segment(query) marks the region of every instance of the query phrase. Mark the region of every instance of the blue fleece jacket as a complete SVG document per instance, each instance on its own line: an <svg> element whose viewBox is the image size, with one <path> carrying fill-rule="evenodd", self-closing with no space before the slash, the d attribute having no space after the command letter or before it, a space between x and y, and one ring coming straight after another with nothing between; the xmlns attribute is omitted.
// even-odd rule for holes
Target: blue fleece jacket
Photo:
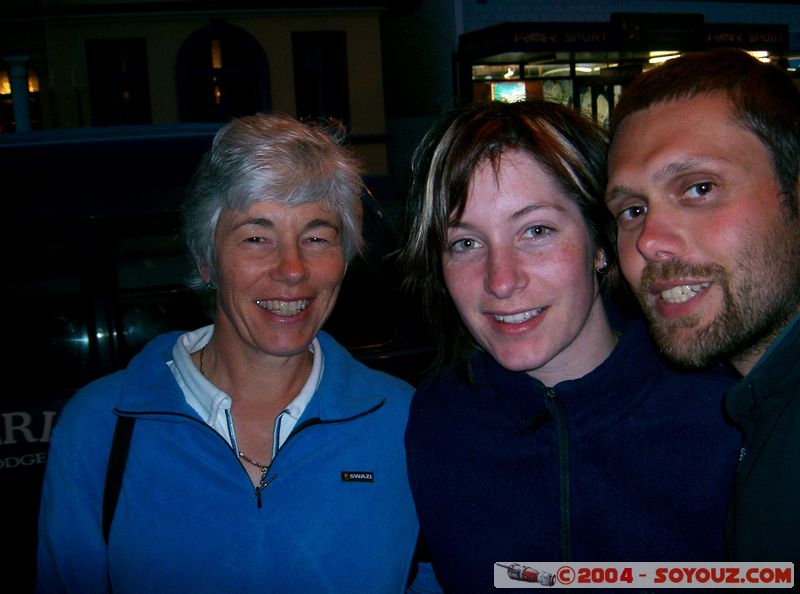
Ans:
<svg viewBox="0 0 800 594"><path fill-rule="evenodd" d="M226 441L201 420L185 400L167 364L179 333L158 336L122 371L89 384L66 405L53 432L42 497L40 528L38 591L43 592L107 592L109 578L114 594L135 593L334 592L385 593L405 591L419 528L407 482L403 442L411 388L403 382L359 364L327 334L318 335L325 357L325 370L320 384L294 431L273 460L259 507L250 479ZM117 414L136 416L127 466L107 547L101 533L101 502L112 435Z"/></svg>
<svg viewBox="0 0 800 594"><path fill-rule="evenodd" d="M736 376L722 369L708 374L682 374L668 368L656 355L641 323L629 326L607 361L584 377L548 388L525 373L506 371L487 355L478 355L470 363L471 381L457 372L445 373L419 389L413 399L406 438L410 479L424 538L427 542L436 578L447 593L492 592L495 562L586 562L723 561L724 520L739 450L740 434L723 419L722 399Z"/></svg>

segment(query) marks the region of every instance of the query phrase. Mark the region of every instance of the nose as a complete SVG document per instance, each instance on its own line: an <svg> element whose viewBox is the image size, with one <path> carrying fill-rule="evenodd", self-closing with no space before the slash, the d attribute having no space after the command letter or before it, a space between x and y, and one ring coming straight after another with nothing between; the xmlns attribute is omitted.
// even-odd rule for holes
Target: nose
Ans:
<svg viewBox="0 0 800 594"><path fill-rule="evenodd" d="M295 283L305 278L308 269L299 246L293 243L288 242L279 247L277 251L277 261L273 271L273 277L284 282Z"/></svg>
<svg viewBox="0 0 800 594"><path fill-rule="evenodd" d="M684 231L682 222L668 210L657 208L651 206L646 214L639 234L636 240L636 246L638 251L646 260L656 262L668 260L681 256L685 250Z"/></svg>
<svg viewBox="0 0 800 594"><path fill-rule="evenodd" d="M490 249L486 259L485 282L485 290L490 294L499 299L507 298L526 286L528 278L524 268L518 260L514 250L510 249Z"/></svg>

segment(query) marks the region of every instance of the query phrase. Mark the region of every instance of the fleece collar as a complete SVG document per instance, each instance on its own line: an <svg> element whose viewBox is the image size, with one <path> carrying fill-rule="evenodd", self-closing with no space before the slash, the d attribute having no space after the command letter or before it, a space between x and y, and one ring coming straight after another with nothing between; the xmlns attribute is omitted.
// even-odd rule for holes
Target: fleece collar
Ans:
<svg viewBox="0 0 800 594"><path fill-rule="evenodd" d="M582 378L562 382L549 389L538 380L522 372L510 372L502 367L486 354L479 355L471 361L471 372L476 383L490 386L495 392L498 403L509 402L511 406L522 407L523 400L538 399L544 409L545 397L554 393L560 400L570 425L592 433L613 430L615 424L628 416L629 411L641 405L651 392L661 384L664 374L671 371L660 358L643 321L638 319L628 322L616 347L603 363ZM728 369L721 367L710 372L709 377L715 377L727 384L732 384L735 378Z"/></svg>
<svg viewBox="0 0 800 594"><path fill-rule="evenodd" d="M182 332L171 332L156 337L132 360L125 372L122 390L116 406L120 411L143 415L161 413L186 417L200 418L187 403L168 365L172 357L172 349ZM363 414L379 406L383 400L383 396L377 392L365 368L328 334L320 332L317 337L325 356L325 370L317 390L307 406L300 420L315 418L325 421L343 420Z"/></svg>
<svg viewBox="0 0 800 594"><path fill-rule="evenodd" d="M796 320L773 345L752 370L740 380L727 396L726 405L732 420L746 432L750 432L760 419L783 407L787 398L792 398L800 381L800 323Z"/></svg>

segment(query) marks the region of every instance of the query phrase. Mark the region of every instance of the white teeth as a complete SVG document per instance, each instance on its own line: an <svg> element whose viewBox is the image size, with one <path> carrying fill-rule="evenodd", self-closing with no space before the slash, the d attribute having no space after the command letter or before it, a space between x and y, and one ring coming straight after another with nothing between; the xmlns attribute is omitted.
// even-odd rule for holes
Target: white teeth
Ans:
<svg viewBox="0 0 800 594"><path fill-rule="evenodd" d="M669 303L681 303L685 302L709 286L709 282L693 285L682 285L673 287L660 293L661 299Z"/></svg>
<svg viewBox="0 0 800 594"><path fill-rule="evenodd" d="M291 316L296 315L305 309L311 301L307 300L289 301L277 300L257 300L256 304L260 307L280 316Z"/></svg>
<svg viewBox="0 0 800 594"><path fill-rule="evenodd" d="M542 312L541 308L511 315L495 315L494 318L500 322L514 324L519 324L529 320Z"/></svg>

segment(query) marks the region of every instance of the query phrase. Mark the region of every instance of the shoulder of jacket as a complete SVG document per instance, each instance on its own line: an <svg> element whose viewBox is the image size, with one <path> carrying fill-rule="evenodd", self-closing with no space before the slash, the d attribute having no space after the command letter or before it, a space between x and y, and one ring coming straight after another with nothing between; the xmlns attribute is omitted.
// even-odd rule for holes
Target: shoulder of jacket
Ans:
<svg viewBox="0 0 800 594"><path fill-rule="evenodd" d="M371 368L358 360L330 335L324 332L320 332L317 337L322 347L325 360L325 374L331 373L346 377L351 384L361 390L365 389L391 397L409 398L414 389L409 383L388 373Z"/></svg>

